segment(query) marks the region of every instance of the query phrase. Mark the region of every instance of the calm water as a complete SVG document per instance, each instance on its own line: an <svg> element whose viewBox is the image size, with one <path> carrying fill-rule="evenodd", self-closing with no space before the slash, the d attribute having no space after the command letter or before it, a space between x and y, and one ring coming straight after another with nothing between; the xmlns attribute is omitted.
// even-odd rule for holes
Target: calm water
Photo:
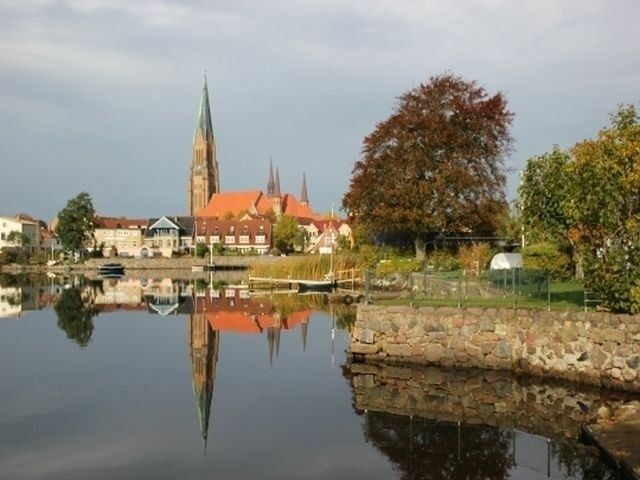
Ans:
<svg viewBox="0 0 640 480"><path fill-rule="evenodd" d="M211 478L240 479L336 478L353 479L425 478L432 479L565 479L594 479L617 478L573 440L554 441L523 431L401 415L383 411L364 411L355 403L354 388L344 360L349 336L344 328L353 312L322 306L321 299L247 298L244 293L230 289L197 287L165 281L104 282L98 289L64 290L57 285L35 288L0 288L0 479L198 479ZM57 309L47 305L58 301Z"/></svg>

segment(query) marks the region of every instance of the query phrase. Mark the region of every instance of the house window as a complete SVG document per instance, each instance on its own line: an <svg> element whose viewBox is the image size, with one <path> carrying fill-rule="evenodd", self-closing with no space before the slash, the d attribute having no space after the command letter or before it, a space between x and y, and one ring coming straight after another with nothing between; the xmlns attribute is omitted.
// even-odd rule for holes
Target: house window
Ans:
<svg viewBox="0 0 640 480"><path fill-rule="evenodd" d="M265 235L256 235L256 243L264 243L266 242L266 238Z"/></svg>
<svg viewBox="0 0 640 480"><path fill-rule="evenodd" d="M226 235L225 238L225 243L230 244L234 244L235 242L235 236L231 235Z"/></svg>
<svg viewBox="0 0 640 480"><path fill-rule="evenodd" d="M218 235L213 235L211 238L211 243L220 243L220 236Z"/></svg>
<svg viewBox="0 0 640 480"><path fill-rule="evenodd" d="M248 244L249 242L249 235L240 235L239 239L239 243L244 244Z"/></svg>
<svg viewBox="0 0 640 480"><path fill-rule="evenodd" d="M4 241L6 237L6 234L3 232L2 234L1 232L0 239Z"/></svg>

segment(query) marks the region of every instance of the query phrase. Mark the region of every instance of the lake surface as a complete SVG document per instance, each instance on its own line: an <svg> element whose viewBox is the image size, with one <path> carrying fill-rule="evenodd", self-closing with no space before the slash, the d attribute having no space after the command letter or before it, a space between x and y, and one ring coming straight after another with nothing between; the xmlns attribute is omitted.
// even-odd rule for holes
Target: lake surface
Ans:
<svg viewBox="0 0 640 480"><path fill-rule="evenodd" d="M252 297L242 289L161 279L96 282L76 288L67 280L66 288L56 281L40 286L9 285L5 279L0 296L0 478L5 479L290 479L387 479L392 478L421 479L611 479L619 477L572 438L549 439L535 432L497 426L465 423L449 417L406 415L381 403L375 412L359 405L353 372L347 362L348 326L355 311L327 305L318 297Z"/></svg>

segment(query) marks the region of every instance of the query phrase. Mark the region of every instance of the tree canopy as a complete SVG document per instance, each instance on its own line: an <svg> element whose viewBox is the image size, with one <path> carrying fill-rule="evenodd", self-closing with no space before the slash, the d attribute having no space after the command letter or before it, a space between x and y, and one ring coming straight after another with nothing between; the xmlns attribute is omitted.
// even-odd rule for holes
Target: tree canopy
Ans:
<svg viewBox="0 0 640 480"><path fill-rule="evenodd" d="M72 251L79 251L94 239L94 232L95 210L90 195L85 192L81 192L76 196L69 200L66 205L58 214L58 223L56 227L55 232L65 249Z"/></svg>
<svg viewBox="0 0 640 480"><path fill-rule="evenodd" d="M633 104L620 107L612 116L610 126L601 130L595 138L581 141L566 152L556 148L551 152L529 160L523 178L520 197L524 227L534 239L551 240L560 245L564 242L571 247L575 262L584 260L586 287L602 301L604 306L619 311L640 312L640 119Z"/></svg>
<svg viewBox="0 0 640 480"><path fill-rule="evenodd" d="M424 255L424 241L430 234L469 231L492 233L498 226L506 205L504 194L505 179L504 157L511 145L510 127L513 116L502 93L490 94L474 81L467 81L450 73L430 78L429 82L421 85L402 95L392 115L377 125L374 131L363 140L362 159L355 163L349 189L343 200L343 206L356 222L368 223L377 234L405 234L414 239L418 256Z"/></svg>
<svg viewBox="0 0 640 480"><path fill-rule="evenodd" d="M293 251L295 244L299 241L300 231L298 223L294 217L287 215L282 215L279 219L273 232L275 247L283 253L289 253Z"/></svg>

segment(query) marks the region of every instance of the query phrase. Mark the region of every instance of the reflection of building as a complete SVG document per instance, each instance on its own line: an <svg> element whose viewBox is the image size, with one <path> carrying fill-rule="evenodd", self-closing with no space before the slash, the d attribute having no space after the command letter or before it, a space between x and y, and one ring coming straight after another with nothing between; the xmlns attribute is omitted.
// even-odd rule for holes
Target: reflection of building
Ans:
<svg viewBox="0 0 640 480"><path fill-rule="evenodd" d="M15 317L19 317L22 313L39 309L41 304L40 293L38 287L31 285L26 286L14 286L0 287L0 318Z"/></svg>
<svg viewBox="0 0 640 480"><path fill-rule="evenodd" d="M21 296L22 296L20 287L8 287L4 288L0 287L0 318L13 317L18 317L22 311Z"/></svg>
<svg viewBox="0 0 640 480"><path fill-rule="evenodd" d="M216 366L218 361L219 343L219 332L212 330L205 313L190 314L188 328L189 351L192 367L192 378L194 394L197 404L198 416L205 454L208 432L212 398L215 382Z"/></svg>

